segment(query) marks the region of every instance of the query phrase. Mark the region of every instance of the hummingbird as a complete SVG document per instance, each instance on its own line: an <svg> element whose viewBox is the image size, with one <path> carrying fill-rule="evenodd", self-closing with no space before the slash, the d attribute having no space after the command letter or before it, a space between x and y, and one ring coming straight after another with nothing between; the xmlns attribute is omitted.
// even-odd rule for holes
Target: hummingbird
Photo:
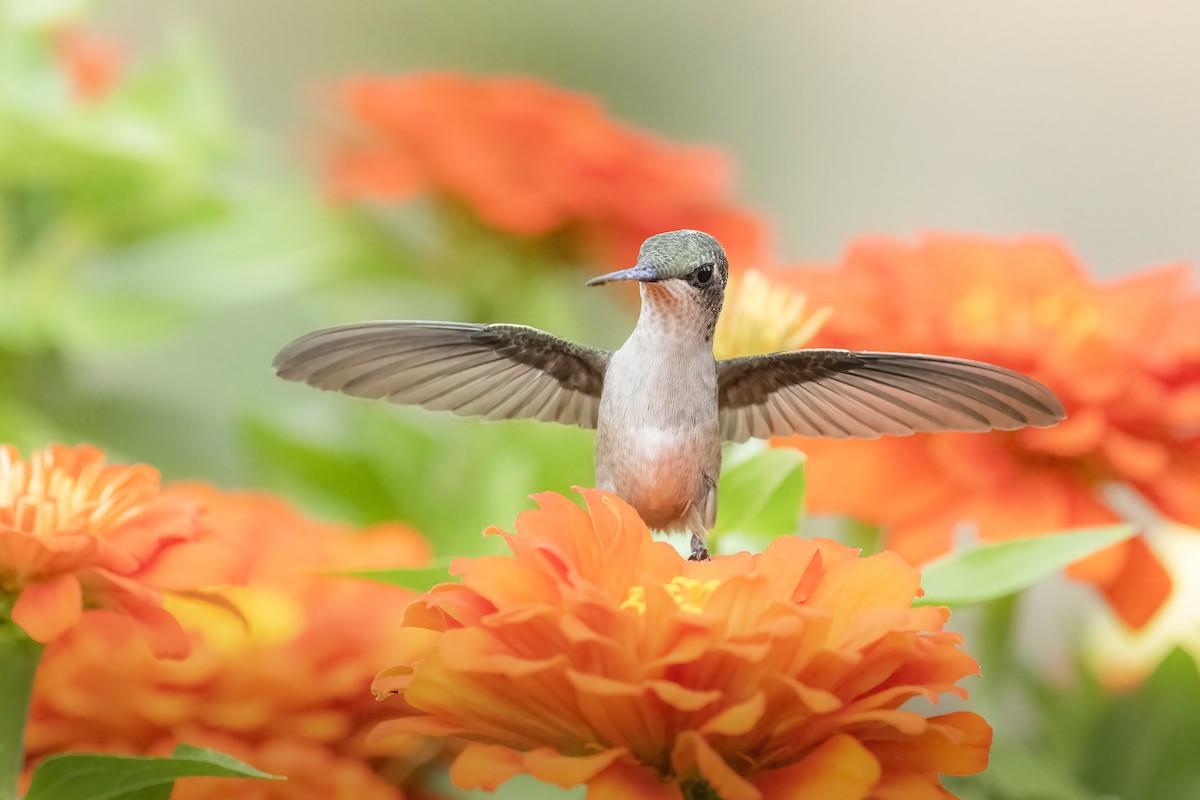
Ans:
<svg viewBox="0 0 1200 800"><path fill-rule="evenodd" d="M640 282L641 310L632 334L616 352L582 345L525 325L419 321L370 321L328 328L304 335L285 346L273 360L278 376L323 389L492 420L530 418L595 429L595 478L597 487L622 497L654 530L691 533L691 558L708 559L705 536L715 523L723 443L786 436L865 438L921 432L1010 430L1054 425L1066 415L1053 391L1021 373L983 362L933 355L814 348L719 360L714 357L713 340L730 272L725 250L714 237L693 229L651 235L641 246L635 266L587 280L590 287L626 280Z"/></svg>

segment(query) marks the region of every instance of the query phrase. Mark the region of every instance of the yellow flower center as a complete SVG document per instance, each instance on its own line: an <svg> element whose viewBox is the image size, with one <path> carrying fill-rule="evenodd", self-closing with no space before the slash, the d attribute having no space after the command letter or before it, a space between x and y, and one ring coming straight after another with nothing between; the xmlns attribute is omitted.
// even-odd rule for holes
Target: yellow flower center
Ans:
<svg viewBox="0 0 1200 800"><path fill-rule="evenodd" d="M679 608L688 613L701 613L708 596L720 584L720 580L714 579L702 582L696 579L679 576L662 586ZM632 610L642 616L646 610L645 586L634 586L629 589L627 597L620 606L621 610Z"/></svg>
<svg viewBox="0 0 1200 800"><path fill-rule="evenodd" d="M805 345L830 316L831 310L827 307L808 314L806 296L783 285L774 283L757 271L750 270L741 275L731 277L726 291L724 309L714 337L714 354L720 359L797 349Z"/></svg>
<svg viewBox="0 0 1200 800"><path fill-rule="evenodd" d="M1100 333L1104 323L1103 317L1095 306L1048 293L1031 299L1028 304L1014 304L996 288L991 286L977 286L958 301L954 309L955 326L971 332L980 338L1002 338L1013 330L1052 331L1056 338L1068 346L1075 347Z"/></svg>
<svg viewBox="0 0 1200 800"><path fill-rule="evenodd" d="M295 638L303 630L304 621L303 610L295 599L281 589L262 586L228 587L221 592L225 600L235 606L242 618L219 605L192 598L169 595L163 605L184 627L198 632L219 652L231 655L257 647L270 647L283 644Z"/></svg>

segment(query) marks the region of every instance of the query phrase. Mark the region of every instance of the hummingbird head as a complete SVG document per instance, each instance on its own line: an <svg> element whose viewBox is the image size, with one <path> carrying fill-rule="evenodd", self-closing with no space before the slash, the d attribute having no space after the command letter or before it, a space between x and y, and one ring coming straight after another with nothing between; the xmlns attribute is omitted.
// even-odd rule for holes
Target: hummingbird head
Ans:
<svg viewBox="0 0 1200 800"><path fill-rule="evenodd" d="M711 235L695 230L677 230L650 236L641 246L636 265L631 268L610 273L589 280L586 285L593 286L621 280L641 281L643 302L658 305L674 306L681 303L687 308L701 311L711 333L719 315L728 278L728 261L722 245Z"/></svg>

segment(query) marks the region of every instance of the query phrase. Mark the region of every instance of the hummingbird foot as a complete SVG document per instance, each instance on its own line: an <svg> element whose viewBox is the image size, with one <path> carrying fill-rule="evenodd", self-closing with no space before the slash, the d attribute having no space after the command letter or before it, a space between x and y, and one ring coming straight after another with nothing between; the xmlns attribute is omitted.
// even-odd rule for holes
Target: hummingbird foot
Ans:
<svg viewBox="0 0 1200 800"><path fill-rule="evenodd" d="M691 554L689 558L690 561L702 561L709 560L710 556L703 538L693 532L691 539Z"/></svg>

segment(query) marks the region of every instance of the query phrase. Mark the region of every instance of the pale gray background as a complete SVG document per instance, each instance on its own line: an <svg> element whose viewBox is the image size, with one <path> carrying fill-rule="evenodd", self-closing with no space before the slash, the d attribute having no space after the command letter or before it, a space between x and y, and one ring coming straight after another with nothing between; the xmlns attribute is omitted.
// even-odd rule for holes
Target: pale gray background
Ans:
<svg viewBox="0 0 1200 800"><path fill-rule="evenodd" d="M862 234L954 230L997 234L1048 233L1064 237L1098 274L1111 274L1169 261L1200 261L1200 4L1191 0L1098 3L1091 0L906 0L706 3L612 0L608 2L347 0L113 0L102 7L102 28L132 40L137 48L154 45L172 26L189 22L210 38L232 84L241 116L264 129L294 134L302 128L313 83L356 73L451 68L486 73L528 73L601 97L614 116L676 138L718 144L737 156L741 199L768 213L788 259L812 261L836 258L847 241Z"/></svg>

